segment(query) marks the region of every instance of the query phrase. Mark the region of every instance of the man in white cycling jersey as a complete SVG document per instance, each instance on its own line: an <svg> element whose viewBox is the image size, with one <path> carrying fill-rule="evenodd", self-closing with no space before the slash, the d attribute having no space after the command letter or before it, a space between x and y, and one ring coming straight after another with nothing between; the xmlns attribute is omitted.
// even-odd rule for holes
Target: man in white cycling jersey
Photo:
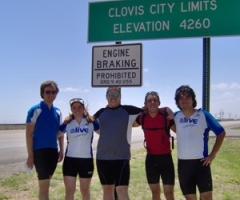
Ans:
<svg viewBox="0 0 240 200"><path fill-rule="evenodd" d="M200 109L195 109L196 105L197 105L196 96L192 88L187 85L181 85L176 91L175 96L175 100L176 104L180 110L174 114L174 119L176 127L177 142L178 154L178 171L180 186L183 194L186 200L197 200L196 191L197 186L199 191L201 200L212 200L212 178L210 165L213 161L223 142L224 138L226 134L224 129L214 117L208 112L204 110ZM211 131L216 135L216 139L212 149L210 151L208 148L209 131Z"/></svg>

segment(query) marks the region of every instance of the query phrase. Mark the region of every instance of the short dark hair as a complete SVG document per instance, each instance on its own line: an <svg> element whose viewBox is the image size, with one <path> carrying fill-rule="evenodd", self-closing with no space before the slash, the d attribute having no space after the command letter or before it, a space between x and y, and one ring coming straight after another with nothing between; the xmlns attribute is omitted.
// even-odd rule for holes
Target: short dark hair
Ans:
<svg viewBox="0 0 240 200"><path fill-rule="evenodd" d="M50 86L56 88L56 91L58 94L59 90L57 83L53 81L49 80L44 82L43 82L40 87L40 95L43 100L44 88L45 90L45 88Z"/></svg>
<svg viewBox="0 0 240 200"><path fill-rule="evenodd" d="M147 98L149 95L153 95L157 97L158 101L160 101L160 98L158 93L154 91L150 91L146 93L145 98L145 102L147 102Z"/></svg>
<svg viewBox="0 0 240 200"><path fill-rule="evenodd" d="M183 85L178 88L177 89L175 93L175 102L178 108L181 110L180 106L179 108L179 104L178 102L182 94L183 95L190 95L193 101L193 105L192 105L194 109L197 105L196 97L195 93L191 87L187 85Z"/></svg>

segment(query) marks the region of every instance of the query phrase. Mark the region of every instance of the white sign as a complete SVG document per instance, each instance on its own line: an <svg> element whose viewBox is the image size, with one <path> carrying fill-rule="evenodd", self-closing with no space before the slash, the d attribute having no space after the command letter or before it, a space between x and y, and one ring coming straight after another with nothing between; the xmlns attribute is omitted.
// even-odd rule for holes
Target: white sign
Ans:
<svg viewBox="0 0 240 200"><path fill-rule="evenodd" d="M93 46L92 51L92 87L103 87L115 85L120 86L142 86L142 46L141 42L136 44L120 44L104 46Z"/></svg>

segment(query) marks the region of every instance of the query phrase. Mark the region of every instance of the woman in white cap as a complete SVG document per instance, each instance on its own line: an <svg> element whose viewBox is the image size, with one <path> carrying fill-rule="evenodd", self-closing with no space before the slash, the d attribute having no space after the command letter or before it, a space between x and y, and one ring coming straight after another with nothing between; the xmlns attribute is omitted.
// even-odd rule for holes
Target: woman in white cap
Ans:
<svg viewBox="0 0 240 200"><path fill-rule="evenodd" d="M84 105L84 101L80 98L74 98L69 101L72 113L68 119L69 120L65 120L65 123L61 125L60 129L59 138L65 131L67 135L67 144L63 166L63 172L65 188L65 200L73 200L76 186L77 175L79 175L80 186L80 190L83 200L90 200L90 184L93 174L94 169L93 156L92 145L93 135L94 131L99 129L98 122L93 120L89 115Z"/></svg>

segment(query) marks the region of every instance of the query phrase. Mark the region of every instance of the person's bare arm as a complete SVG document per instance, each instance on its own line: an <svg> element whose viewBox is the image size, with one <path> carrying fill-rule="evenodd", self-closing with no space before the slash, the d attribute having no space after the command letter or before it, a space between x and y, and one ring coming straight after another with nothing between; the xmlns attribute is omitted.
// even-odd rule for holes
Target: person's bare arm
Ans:
<svg viewBox="0 0 240 200"><path fill-rule="evenodd" d="M59 150L58 157L58 162L61 162L63 160L64 146L64 134L62 134L62 135L58 137L58 143L60 151Z"/></svg>
<svg viewBox="0 0 240 200"><path fill-rule="evenodd" d="M100 129L96 130L95 129L95 134L96 132L99 136L100 132Z"/></svg>
<svg viewBox="0 0 240 200"><path fill-rule="evenodd" d="M59 138L65 135L64 134L63 132L59 130L57 136L57 138Z"/></svg>
<svg viewBox="0 0 240 200"><path fill-rule="evenodd" d="M28 156L27 161L26 163L29 168L32 169L34 165L34 161L33 148L33 140L32 136L34 131L35 124L33 123L27 123L26 126L26 144Z"/></svg>
<svg viewBox="0 0 240 200"><path fill-rule="evenodd" d="M139 127L140 126L135 120L134 123L133 122L132 127Z"/></svg>
<svg viewBox="0 0 240 200"><path fill-rule="evenodd" d="M217 154L219 150L220 149L226 134L226 132L224 131L216 137L215 143L213 147L211 152L206 158L202 159L203 163L203 165L210 165L212 161L213 161Z"/></svg>
<svg viewBox="0 0 240 200"><path fill-rule="evenodd" d="M167 118L170 119L168 120L174 119L174 114L172 110L168 107L166 107L166 111L168 114Z"/></svg>
<svg viewBox="0 0 240 200"><path fill-rule="evenodd" d="M166 107L166 110L168 114L167 118L170 120L174 120L174 114L172 110L168 107ZM170 128L172 131L176 133L176 126L174 123Z"/></svg>
<svg viewBox="0 0 240 200"><path fill-rule="evenodd" d="M176 133L176 125L174 123L170 128L172 131Z"/></svg>

